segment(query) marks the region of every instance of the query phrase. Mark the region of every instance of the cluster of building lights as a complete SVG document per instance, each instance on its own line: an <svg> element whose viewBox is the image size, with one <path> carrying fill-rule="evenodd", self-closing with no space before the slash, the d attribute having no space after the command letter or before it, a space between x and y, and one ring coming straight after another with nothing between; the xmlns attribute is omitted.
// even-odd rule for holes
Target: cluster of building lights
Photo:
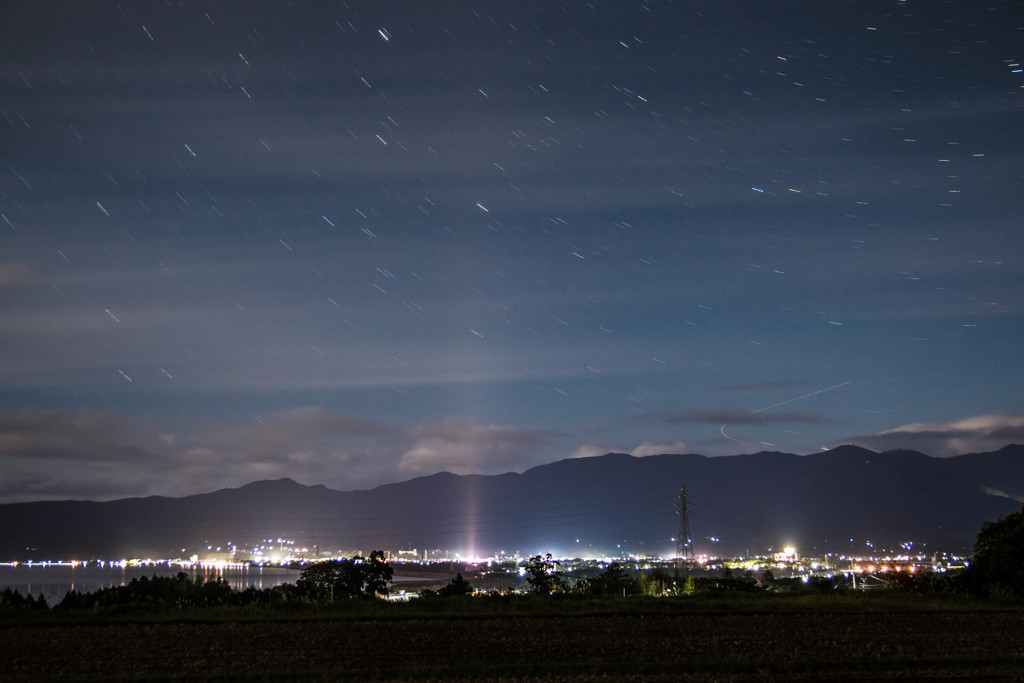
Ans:
<svg viewBox="0 0 1024 683"><path fill-rule="evenodd" d="M777 575L801 576L866 575L906 572L911 574L926 570L942 572L967 566L968 558L956 555L914 553L914 541L899 543L899 554L880 556L871 542L865 541L865 555L847 555L827 554L822 557L802 557L795 547L788 546L777 552L766 555L727 558L704 554L694 557L693 565L708 571L728 569L755 572L770 570ZM230 541L221 545L209 543L199 552L183 548L178 559L148 559L36 561L10 562L6 566L49 566L117 568L162 566L186 569L195 567L215 571L253 567L294 566L332 559L340 559L367 554L359 550L335 550L327 552L316 546L300 546L292 539L278 537L264 539L241 548ZM442 549L418 550L410 548L386 553L390 561L401 564L431 565L437 563L461 562L488 571L503 572L509 570L521 574L520 564L525 558L544 553L498 552L488 557L466 554ZM567 572L597 567L602 570L614 561L636 570L672 566L679 558L658 558L619 549L615 553L585 559L556 557L560 571Z"/></svg>

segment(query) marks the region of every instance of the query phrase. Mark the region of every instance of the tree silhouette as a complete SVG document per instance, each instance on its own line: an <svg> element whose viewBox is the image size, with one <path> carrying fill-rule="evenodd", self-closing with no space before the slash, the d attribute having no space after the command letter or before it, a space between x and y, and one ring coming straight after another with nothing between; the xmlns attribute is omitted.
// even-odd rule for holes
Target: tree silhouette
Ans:
<svg viewBox="0 0 1024 683"><path fill-rule="evenodd" d="M437 593L440 597L453 597L466 596L471 594L473 590L471 584L458 573L455 577L451 579L450 583L441 588Z"/></svg>
<svg viewBox="0 0 1024 683"><path fill-rule="evenodd" d="M618 562L614 562L609 565L596 577L589 582L588 592L600 595L614 595L621 596L634 594L639 592L640 586L637 580L627 574L622 566Z"/></svg>
<svg viewBox="0 0 1024 683"><path fill-rule="evenodd" d="M308 598L316 602L328 602L361 595L362 583L361 575L353 559L323 561L306 567L302 572L296 584Z"/></svg>
<svg viewBox="0 0 1024 683"><path fill-rule="evenodd" d="M548 595L562 588L563 584L560 574L557 570L558 562L552 559L552 554L547 554L545 558L539 555L530 558L522 566L527 575L526 580L530 584L532 592L538 595Z"/></svg>
<svg viewBox="0 0 1024 683"><path fill-rule="evenodd" d="M19 592L8 587L0 593L0 610L7 609L44 609L48 607L48 603L41 592L37 599L29 593L23 597Z"/></svg>
<svg viewBox="0 0 1024 683"><path fill-rule="evenodd" d="M357 556L350 559L324 561L305 567L296 584L309 599L319 602L330 602L345 598L386 595L393 577L393 568L387 563L383 551L374 550L367 559Z"/></svg>
<svg viewBox="0 0 1024 683"><path fill-rule="evenodd" d="M967 580L974 591L989 594L1002 594L1014 596L1024 596L1024 507L1017 512L1006 516L1002 516L995 522L983 522L976 537L973 557L967 573Z"/></svg>
<svg viewBox="0 0 1024 683"><path fill-rule="evenodd" d="M360 567L363 582L362 591L365 596L369 597L387 595L389 591L389 586L393 577L393 568L387 562L383 551L373 550L368 558L361 558Z"/></svg>

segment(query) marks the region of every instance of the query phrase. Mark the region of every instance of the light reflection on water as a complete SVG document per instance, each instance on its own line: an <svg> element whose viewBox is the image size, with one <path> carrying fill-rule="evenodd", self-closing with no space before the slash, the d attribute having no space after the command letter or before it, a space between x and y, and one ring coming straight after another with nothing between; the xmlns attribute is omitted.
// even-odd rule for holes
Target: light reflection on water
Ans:
<svg viewBox="0 0 1024 683"><path fill-rule="evenodd" d="M23 595L44 596L51 607L59 603L68 591L73 590L83 593L90 593L102 589L126 585L136 578L158 576L175 576L181 571L192 577L202 576L209 580L221 577L235 590L243 590L251 586L261 590L285 583L295 583L300 574L299 570L278 567L240 566L188 566L161 564L138 566L112 566L56 564L22 564L15 566L0 563L0 591L10 587Z"/></svg>

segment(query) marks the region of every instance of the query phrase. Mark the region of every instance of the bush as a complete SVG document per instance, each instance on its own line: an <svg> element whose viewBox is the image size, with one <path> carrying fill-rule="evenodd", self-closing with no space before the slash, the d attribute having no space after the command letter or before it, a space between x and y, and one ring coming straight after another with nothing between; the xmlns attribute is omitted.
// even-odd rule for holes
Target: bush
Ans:
<svg viewBox="0 0 1024 683"><path fill-rule="evenodd" d="M961 581L969 591L976 594L1012 597L1024 597L1024 508L1017 512L1000 518L994 522L983 522L977 535L971 564L963 574Z"/></svg>

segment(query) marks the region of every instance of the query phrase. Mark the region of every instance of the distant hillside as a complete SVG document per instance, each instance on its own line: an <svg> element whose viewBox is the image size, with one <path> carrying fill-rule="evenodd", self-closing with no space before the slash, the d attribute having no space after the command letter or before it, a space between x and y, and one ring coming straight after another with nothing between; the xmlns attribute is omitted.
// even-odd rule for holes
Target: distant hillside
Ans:
<svg viewBox="0 0 1024 683"><path fill-rule="evenodd" d="M981 522L1019 510L1024 499L1024 446L1012 445L995 452L936 459L913 451L874 452L850 446L805 456L773 452L721 457L663 455L638 458L622 454L560 461L525 471L494 476L438 474L362 491L343 492L282 479L180 498L151 497L102 502L71 501L0 504L0 560L62 558L178 556L184 548L234 543L242 547L258 539L285 537L326 551L383 548L444 548L480 554L551 551L581 556L621 550L652 554L672 554L679 522L673 504L685 484L696 552L748 555L791 544L806 552L858 553L913 542L915 549L969 551Z"/></svg>

